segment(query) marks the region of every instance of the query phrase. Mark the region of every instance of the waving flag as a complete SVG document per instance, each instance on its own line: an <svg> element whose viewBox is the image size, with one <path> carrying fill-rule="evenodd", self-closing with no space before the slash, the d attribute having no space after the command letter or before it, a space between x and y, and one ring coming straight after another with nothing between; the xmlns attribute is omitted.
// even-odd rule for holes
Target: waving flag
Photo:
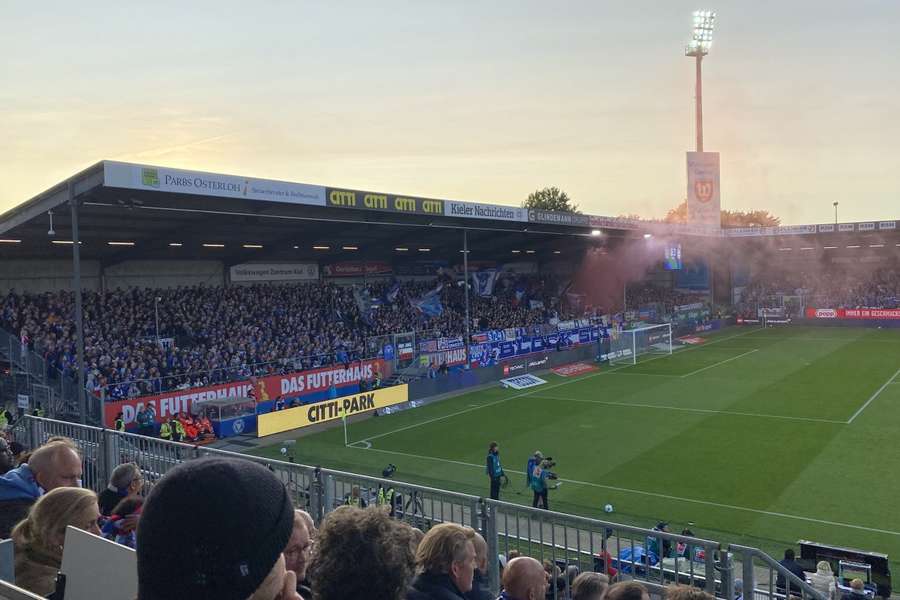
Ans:
<svg viewBox="0 0 900 600"><path fill-rule="evenodd" d="M489 269L471 273L472 274L474 292L480 296L491 296L499 273L496 269Z"/></svg>
<svg viewBox="0 0 900 600"><path fill-rule="evenodd" d="M444 285L438 283L438 286L417 300L410 300L413 307L425 316L430 317L440 316L443 312L443 306L440 299L439 293Z"/></svg>

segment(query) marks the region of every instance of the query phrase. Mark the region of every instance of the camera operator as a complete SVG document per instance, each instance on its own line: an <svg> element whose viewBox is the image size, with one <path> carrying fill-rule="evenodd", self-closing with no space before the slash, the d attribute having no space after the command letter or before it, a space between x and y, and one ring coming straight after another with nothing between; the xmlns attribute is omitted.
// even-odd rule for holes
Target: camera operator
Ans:
<svg viewBox="0 0 900 600"><path fill-rule="evenodd" d="M556 463L552 458L548 456L535 466L531 478L531 487L534 493L533 500L533 507L549 510L548 497L548 481L558 479L558 476L550 470Z"/></svg>

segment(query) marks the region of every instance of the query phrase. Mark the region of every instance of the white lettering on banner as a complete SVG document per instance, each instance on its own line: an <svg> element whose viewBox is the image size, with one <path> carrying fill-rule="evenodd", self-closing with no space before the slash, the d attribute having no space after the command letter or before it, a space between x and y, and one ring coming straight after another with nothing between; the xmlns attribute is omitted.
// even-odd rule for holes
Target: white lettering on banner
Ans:
<svg viewBox="0 0 900 600"><path fill-rule="evenodd" d="M859 223L858 226L858 230L861 231L872 231L876 229L876 224L873 222L868 222L866 223Z"/></svg>
<svg viewBox="0 0 900 600"><path fill-rule="evenodd" d="M835 224L822 224L817 226L817 228L819 232L834 232L835 228Z"/></svg>
<svg viewBox="0 0 900 600"><path fill-rule="evenodd" d="M290 263L278 264L250 263L232 266L230 270L230 280L234 282L260 281L315 280L319 279L318 263Z"/></svg>
<svg viewBox="0 0 900 600"><path fill-rule="evenodd" d="M853 232L855 229L855 225L851 223L845 224L838 224L838 228L839 232Z"/></svg>
<svg viewBox="0 0 900 600"><path fill-rule="evenodd" d="M885 222L880 222L878 226L879 230L892 230L896 229L896 221L887 221Z"/></svg>
<svg viewBox="0 0 900 600"><path fill-rule="evenodd" d="M444 212L445 216L456 217L489 219L516 221L527 221L527 214L524 208L466 202L450 201L444 201Z"/></svg>
<svg viewBox="0 0 900 600"><path fill-rule="evenodd" d="M537 386L548 383L544 380L531 374L525 374L504 379L500 380L506 387L510 387L514 389L523 389Z"/></svg>
<svg viewBox="0 0 900 600"><path fill-rule="evenodd" d="M832 319L837 318L837 311L833 309L815 309L815 318L827 318Z"/></svg>

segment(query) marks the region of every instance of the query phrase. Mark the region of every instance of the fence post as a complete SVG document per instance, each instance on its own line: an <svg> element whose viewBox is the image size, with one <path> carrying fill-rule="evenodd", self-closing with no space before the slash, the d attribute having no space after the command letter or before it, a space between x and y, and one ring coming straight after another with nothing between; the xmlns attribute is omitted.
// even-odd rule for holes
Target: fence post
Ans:
<svg viewBox="0 0 900 600"><path fill-rule="evenodd" d="M719 568L721 575L721 584L722 596L727 600L731 600L735 597L734 592L733 562L730 553L726 550L720 550L719 555ZM712 593L715 595L715 586Z"/></svg>
<svg viewBox="0 0 900 600"><path fill-rule="evenodd" d="M490 589L493 594L499 594L500 590L499 555L498 530L496 519L496 508L494 505L482 498L479 502L482 508L482 515L483 527L482 532L488 547L488 580Z"/></svg>
<svg viewBox="0 0 900 600"><path fill-rule="evenodd" d="M755 584L753 562L753 555L747 550L742 550L741 554L742 566L742 583L743 597L746 598L753 599L755 594ZM772 595L772 590L769 590L769 594Z"/></svg>
<svg viewBox="0 0 900 600"><path fill-rule="evenodd" d="M716 572L715 551L707 547L705 555L705 587L706 591L714 596L716 595L716 578L715 576Z"/></svg>

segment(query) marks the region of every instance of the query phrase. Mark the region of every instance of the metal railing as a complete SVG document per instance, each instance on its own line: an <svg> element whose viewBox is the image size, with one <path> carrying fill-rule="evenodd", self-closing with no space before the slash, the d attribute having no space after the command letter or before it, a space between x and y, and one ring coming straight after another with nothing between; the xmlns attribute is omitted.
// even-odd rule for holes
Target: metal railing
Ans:
<svg viewBox="0 0 900 600"><path fill-rule="evenodd" d="M792 594L804 600L825 600L823 596L759 549L736 545L725 546L715 541L532 508L409 483L259 457L27 415L17 423L13 433L34 449L54 435L72 438L82 452L84 466L83 485L100 493L105 488L112 470L121 463L135 462L141 469L149 489L172 468L184 461L212 455L263 463L287 486L295 506L308 510L318 524L330 510L347 503L378 504L382 498L392 516L424 531L439 523L450 522L476 528L487 540L490 556L508 555L513 550L557 565L562 572L560 588L552 587L554 598L569 597L569 578L564 576L567 568L576 567L581 571L618 572L620 578L637 579L653 592L662 592L666 585L682 584L700 587L719 598L734 599L734 573L742 573L744 596L750 600L785 600L785 580ZM499 560L488 560L489 580L494 591L499 590ZM650 545L661 551L657 561L647 557Z"/></svg>

